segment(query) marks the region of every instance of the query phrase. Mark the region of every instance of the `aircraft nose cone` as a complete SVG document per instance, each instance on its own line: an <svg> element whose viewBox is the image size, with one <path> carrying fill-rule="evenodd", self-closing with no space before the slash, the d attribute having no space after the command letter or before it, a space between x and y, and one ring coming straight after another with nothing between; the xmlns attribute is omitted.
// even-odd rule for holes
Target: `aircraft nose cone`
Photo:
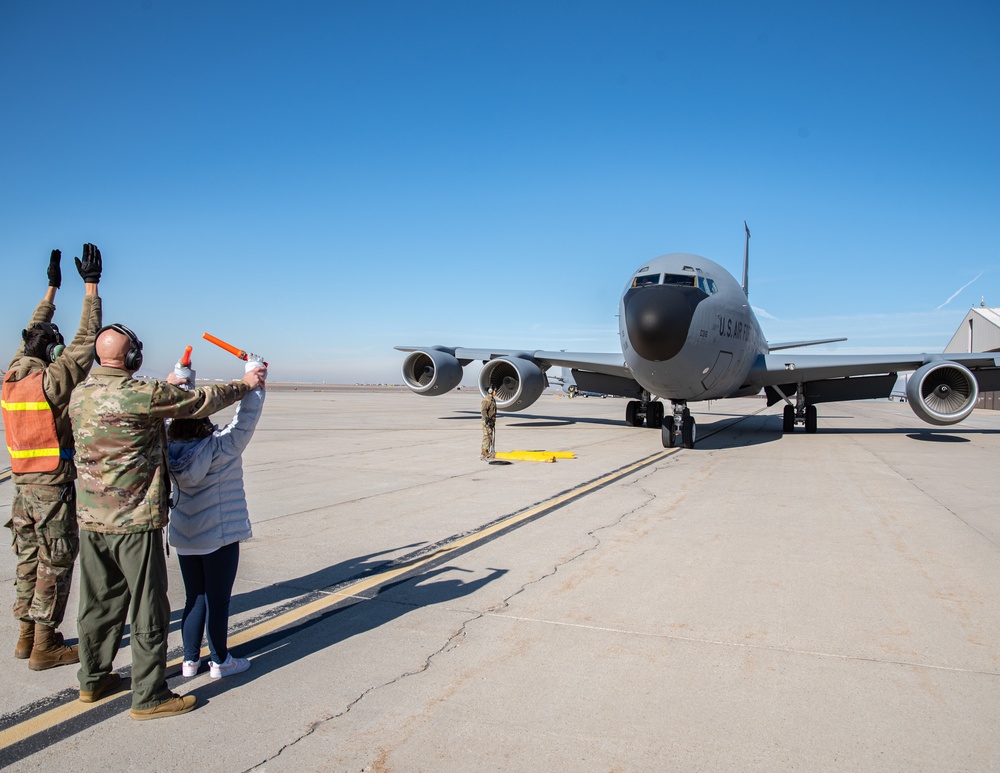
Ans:
<svg viewBox="0 0 1000 773"><path fill-rule="evenodd" d="M649 361L663 361L671 359L681 350L687 338L695 308L707 295L696 287L661 285L647 285L632 288L626 293L624 301L626 324L629 341L634 351L642 358Z"/></svg>

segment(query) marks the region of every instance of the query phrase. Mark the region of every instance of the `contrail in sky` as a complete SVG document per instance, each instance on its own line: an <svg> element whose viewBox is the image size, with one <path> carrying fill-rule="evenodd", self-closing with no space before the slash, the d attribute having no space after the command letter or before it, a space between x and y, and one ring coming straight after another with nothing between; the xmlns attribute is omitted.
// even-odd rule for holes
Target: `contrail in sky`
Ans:
<svg viewBox="0 0 1000 773"><path fill-rule="evenodd" d="M976 281L984 274L981 271L975 278L964 285L956 291L943 303L935 309L939 310L950 303L954 298Z"/></svg>

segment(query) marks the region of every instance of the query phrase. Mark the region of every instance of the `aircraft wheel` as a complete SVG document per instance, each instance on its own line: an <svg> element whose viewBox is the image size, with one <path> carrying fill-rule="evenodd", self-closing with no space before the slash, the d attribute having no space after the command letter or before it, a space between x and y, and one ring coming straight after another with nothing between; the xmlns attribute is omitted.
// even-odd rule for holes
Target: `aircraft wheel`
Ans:
<svg viewBox="0 0 1000 773"><path fill-rule="evenodd" d="M647 409L646 422L648 427L653 428L661 428L663 424L664 414L664 407L662 402L649 402Z"/></svg>
<svg viewBox="0 0 1000 773"><path fill-rule="evenodd" d="M815 405L806 405L805 424L805 429L806 433L816 433L817 429L817 410Z"/></svg>
<svg viewBox="0 0 1000 773"><path fill-rule="evenodd" d="M686 408L683 414L681 431L683 448L692 449L695 447L696 435L696 425L694 419Z"/></svg>
<svg viewBox="0 0 1000 773"><path fill-rule="evenodd" d="M795 411L794 407L786 404L783 411L783 420L782 429L783 433L790 433L794 431Z"/></svg>
<svg viewBox="0 0 1000 773"><path fill-rule="evenodd" d="M674 422L672 417L667 421L663 422L661 426L661 440L664 448L671 448L674 446L675 438Z"/></svg>
<svg viewBox="0 0 1000 773"><path fill-rule="evenodd" d="M642 418L640 414L641 402L632 400L634 401L629 401L626 407L626 423L634 427L642 426Z"/></svg>

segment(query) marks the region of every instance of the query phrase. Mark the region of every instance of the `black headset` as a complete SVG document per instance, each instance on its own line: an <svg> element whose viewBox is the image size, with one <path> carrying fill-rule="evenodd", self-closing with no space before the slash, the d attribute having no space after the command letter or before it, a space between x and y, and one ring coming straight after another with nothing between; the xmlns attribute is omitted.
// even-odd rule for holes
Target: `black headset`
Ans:
<svg viewBox="0 0 1000 773"><path fill-rule="evenodd" d="M114 323L103 327L97 332L97 339L105 331L112 330L126 336L129 339L130 347L124 358L125 369L133 372L139 370L143 361L143 356L142 351L143 345L135 333L125 326L119 323ZM102 364L100 358L95 349L95 358L98 364Z"/></svg>
<svg viewBox="0 0 1000 773"><path fill-rule="evenodd" d="M27 340L28 329L39 329L43 330L47 337L51 338L54 340L46 346L45 353L45 358L54 363L58 357L65 349L64 339L57 326L53 323L43 322L39 322L22 331L22 341Z"/></svg>

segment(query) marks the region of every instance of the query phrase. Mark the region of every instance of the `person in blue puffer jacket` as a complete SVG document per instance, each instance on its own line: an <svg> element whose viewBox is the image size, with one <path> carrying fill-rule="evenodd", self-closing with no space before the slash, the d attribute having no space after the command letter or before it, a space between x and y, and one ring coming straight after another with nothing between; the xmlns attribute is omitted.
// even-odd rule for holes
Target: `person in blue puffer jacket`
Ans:
<svg viewBox="0 0 1000 773"><path fill-rule="evenodd" d="M258 387L242 398L230 423L220 430L208 419L174 419L168 429L168 460L175 491L168 528L168 542L176 551L185 587L186 598L182 619L182 633L184 650L183 677L196 676L201 666L201 647L206 628L210 655L209 668L211 678L220 678L245 671L250 665L249 659L233 657L227 646L229 607L239 561L239 542L253 536L243 482L242 455L252 436L260 416L266 393Z"/></svg>

